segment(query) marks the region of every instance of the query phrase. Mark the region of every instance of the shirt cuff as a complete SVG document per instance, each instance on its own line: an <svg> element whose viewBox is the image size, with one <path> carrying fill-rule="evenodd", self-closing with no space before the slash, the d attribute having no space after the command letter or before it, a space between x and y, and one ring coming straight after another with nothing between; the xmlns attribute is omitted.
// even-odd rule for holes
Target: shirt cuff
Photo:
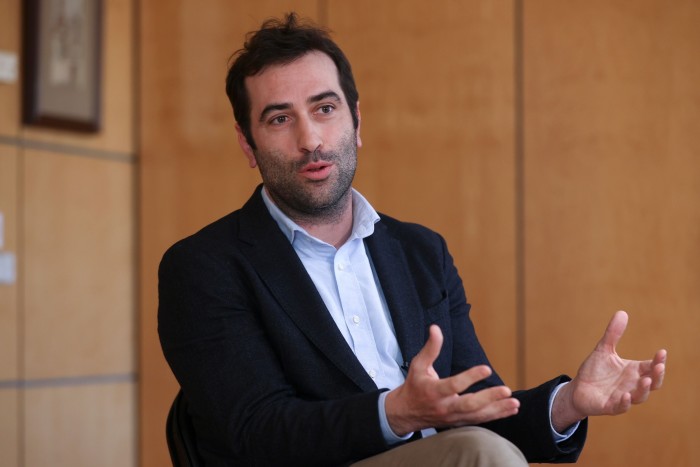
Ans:
<svg viewBox="0 0 700 467"><path fill-rule="evenodd" d="M564 382L555 387L550 396L549 403L549 411L550 429L556 443L560 443L569 439L575 432L578 428L581 422L577 422L569 427L564 433L560 433L553 428L552 417L552 410L554 401L556 396L560 389L569 382Z"/></svg>
<svg viewBox="0 0 700 467"><path fill-rule="evenodd" d="M381 431L386 442L391 445L406 441L412 437L413 432L410 433L402 437L394 433L390 426L386 415L385 400L390 391L385 391L380 394L378 400L378 406L380 425Z"/></svg>

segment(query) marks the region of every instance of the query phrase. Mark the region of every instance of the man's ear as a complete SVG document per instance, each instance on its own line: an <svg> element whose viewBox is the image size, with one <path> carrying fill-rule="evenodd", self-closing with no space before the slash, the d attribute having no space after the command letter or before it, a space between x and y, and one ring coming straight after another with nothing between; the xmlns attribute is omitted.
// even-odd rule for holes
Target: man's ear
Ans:
<svg viewBox="0 0 700 467"><path fill-rule="evenodd" d="M257 161L253 149L248 142L241 128L237 122L235 126L236 129L238 142L245 155L248 160L249 166L251 168L255 168L257 165Z"/></svg>
<svg viewBox="0 0 700 467"><path fill-rule="evenodd" d="M362 141L360 135L361 117L360 110L360 106L359 99L356 105L356 112L358 124L357 123L356 133L357 147L360 148L362 147Z"/></svg>

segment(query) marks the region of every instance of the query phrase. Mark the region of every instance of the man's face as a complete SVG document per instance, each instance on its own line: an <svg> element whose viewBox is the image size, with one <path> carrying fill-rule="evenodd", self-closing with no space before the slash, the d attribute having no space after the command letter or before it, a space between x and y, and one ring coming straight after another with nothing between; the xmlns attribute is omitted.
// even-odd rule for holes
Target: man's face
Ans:
<svg viewBox="0 0 700 467"><path fill-rule="evenodd" d="M332 216L345 205L357 163L357 148L361 145L358 128L354 130L350 109L340 86L336 66L328 56L319 52L311 52L286 65L271 66L257 75L245 79L251 105L251 133L258 149L252 150L238 127L238 138L252 168L258 166L267 191L279 207L293 218L300 217L309 219L319 216Z"/></svg>

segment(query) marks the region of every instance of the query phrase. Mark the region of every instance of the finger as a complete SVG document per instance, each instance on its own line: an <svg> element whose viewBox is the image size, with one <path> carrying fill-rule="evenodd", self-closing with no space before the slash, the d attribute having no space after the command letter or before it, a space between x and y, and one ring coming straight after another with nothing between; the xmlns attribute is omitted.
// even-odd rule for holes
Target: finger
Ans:
<svg viewBox="0 0 700 467"><path fill-rule="evenodd" d="M414 358L411 363L409 370L423 372L427 369L432 367L440 352L443 342L443 336L440 328L436 325L431 325L429 329L429 336L428 340L422 349Z"/></svg>
<svg viewBox="0 0 700 467"><path fill-rule="evenodd" d="M473 393L462 395L455 403L452 412L455 420L463 421L467 421L471 423L481 423L514 415L518 412L520 405L520 401L512 397L510 389L504 386L500 386Z"/></svg>
<svg viewBox="0 0 700 467"><path fill-rule="evenodd" d="M515 415L518 413L520 406L520 400L513 398L507 398L495 402L487 406L479 413L479 417L476 423L484 423L490 421L508 417Z"/></svg>
<svg viewBox="0 0 700 467"><path fill-rule="evenodd" d="M652 379L652 390L657 389L662 384L665 370L665 366L667 351L662 349L657 352L652 360L647 360L640 363L639 371L642 376L650 376Z"/></svg>
<svg viewBox="0 0 700 467"><path fill-rule="evenodd" d="M655 365L652 372L652 379L651 390L655 390L659 389L662 385L664 380L665 374L665 363L660 363Z"/></svg>
<svg viewBox="0 0 700 467"><path fill-rule="evenodd" d="M657 351L653 358L654 359L639 362L640 364L640 371L643 373L647 373L651 374L653 370L657 365L661 364L665 364L666 360L666 352L664 349Z"/></svg>
<svg viewBox="0 0 700 467"><path fill-rule="evenodd" d="M512 398L512 391L506 386L497 386L474 392L461 395L455 402L455 410L462 412L466 412L475 411L492 403L506 399ZM514 400L519 403L516 398Z"/></svg>
<svg viewBox="0 0 700 467"><path fill-rule="evenodd" d="M442 379L437 383L436 388L439 395L443 397L447 397L453 395L462 393L471 386L493 374L491 368L486 365L478 365L455 375ZM510 395L509 393L506 397Z"/></svg>
<svg viewBox="0 0 700 467"><path fill-rule="evenodd" d="M621 414L627 412L631 408L632 398L631 393L626 393L622 395L622 396L616 407L614 408L613 413L616 414Z"/></svg>
<svg viewBox="0 0 700 467"><path fill-rule="evenodd" d="M490 404L479 413L476 423L483 423L516 415L519 411L520 401L514 398L508 398Z"/></svg>
<svg viewBox="0 0 700 467"><path fill-rule="evenodd" d="M607 327L603 336L599 342L597 347L613 354L617 345L625 331L628 321L628 314L624 311L618 311L613 316Z"/></svg>
<svg viewBox="0 0 700 467"><path fill-rule="evenodd" d="M639 380L637 387L630 395L631 397L631 403L635 404L639 404L645 402L648 398L650 393L650 389L652 384L652 380L650 377L646 377Z"/></svg>
<svg viewBox="0 0 700 467"><path fill-rule="evenodd" d="M657 351L653 360L653 365L655 366L658 364L665 364L665 363L667 359L667 351L664 349L660 349L662 350Z"/></svg>

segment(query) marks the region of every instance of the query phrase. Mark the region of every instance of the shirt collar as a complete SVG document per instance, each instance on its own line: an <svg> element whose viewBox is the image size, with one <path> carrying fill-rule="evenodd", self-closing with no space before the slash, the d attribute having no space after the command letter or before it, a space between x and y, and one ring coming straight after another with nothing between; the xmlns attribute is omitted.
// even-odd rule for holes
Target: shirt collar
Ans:
<svg viewBox="0 0 700 467"><path fill-rule="evenodd" d="M368 201L356 190L352 187L353 225L349 241L355 238L365 238L371 235L374 231L374 224L380 220L380 217ZM274 203L267 193L264 187L261 191L263 200L269 212L289 241L293 243L296 235L300 234L311 238L315 238L292 220Z"/></svg>

